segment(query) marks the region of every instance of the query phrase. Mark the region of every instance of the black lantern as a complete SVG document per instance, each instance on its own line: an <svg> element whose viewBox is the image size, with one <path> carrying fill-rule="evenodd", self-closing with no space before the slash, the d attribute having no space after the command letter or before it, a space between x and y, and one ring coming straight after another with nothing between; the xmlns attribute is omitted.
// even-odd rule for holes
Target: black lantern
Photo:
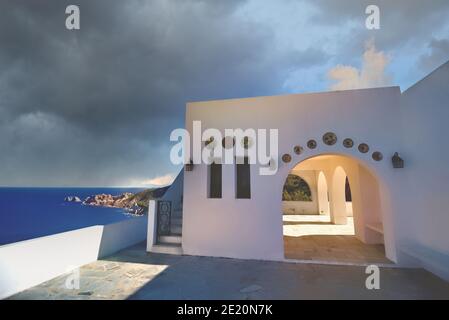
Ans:
<svg viewBox="0 0 449 320"><path fill-rule="evenodd" d="M392 158L393 169L394 168L404 168L404 160L399 156L398 152L395 152Z"/></svg>

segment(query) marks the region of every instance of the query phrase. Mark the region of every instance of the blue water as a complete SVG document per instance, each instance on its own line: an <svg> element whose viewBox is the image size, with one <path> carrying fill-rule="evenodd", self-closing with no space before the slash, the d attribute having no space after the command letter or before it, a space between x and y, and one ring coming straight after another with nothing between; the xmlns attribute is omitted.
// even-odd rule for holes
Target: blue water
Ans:
<svg viewBox="0 0 449 320"><path fill-rule="evenodd" d="M84 206L79 203L67 203L63 201L66 196L77 196L82 200L91 195L104 193L116 195L125 192L137 192L143 190L133 188L129 189L111 188L0 188L0 245L62 232L95 225L103 225L133 218L121 209Z"/></svg>

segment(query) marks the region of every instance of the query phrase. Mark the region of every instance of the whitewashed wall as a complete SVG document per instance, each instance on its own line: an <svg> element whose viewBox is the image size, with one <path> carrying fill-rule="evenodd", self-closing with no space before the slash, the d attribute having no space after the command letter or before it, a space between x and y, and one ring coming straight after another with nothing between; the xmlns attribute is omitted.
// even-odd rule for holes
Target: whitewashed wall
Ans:
<svg viewBox="0 0 449 320"><path fill-rule="evenodd" d="M408 206L402 222L410 226L410 232L404 236L404 244L402 250L418 260L420 264L449 281L449 148L448 137L449 105L449 63L447 63L403 93L402 110L402 129L404 137L404 147L401 155L404 159L407 178L403 186L404 192L404 203Z"/></svg>
<svg viewBox="0 0 449 320"><path fill-rule="evenodd" d="M402 139L398 125L400 117L400 91L398 87L307 94L200 102L187 104L186 127L192 134L192 120L202 120L203 128L217 128L223 132L227 128L279 129L279 158L284 153L292 154L292 163L285 164L279 161L280 165L278 173L272 176L262 176L258 174L259 165L251 165L251 199L235 199L235 165L223 165L223 199L207 199L207 165L195 165L193 172L186 172L184 178L184 198L183 249L186 254L274 260L283 260L282 211L282 188L288 174L297 163L310 157L329 153L347 155L361 162L375 174L382 187L382 204L387 215L384 228L388 244L387 256L394 261L401 261L396 252L397 238L409 231L407 224L398 225L396 219L405 213L402 206L404 170L393 170L390 159L394 152L401 151ZM335 146L326 146L322 141L322 135L329 131L335 132L339 140ZM370 145L370 152L364 155L357 150L357 145L363 142ZM371 157L372 151L382 151L385 160L376 163ZM354 139L355 145L352 149L347 149L342 146L342 140L348 137ZM312 151L306 147L307 140L314 138L318 143L318 147ZM305 147L305 152L300 155L295 155L292 148L297 144Z"/></svg>
<svg viewBox="0 0 449 320"><path fill-rule="evenodd" d="M4 298L63 274L78 267L95 261L99 258L112 254L127 247L145 240L147 227L146 216L122 221L117 223L101 226L94 226L57 234L0 246L0 299Z"/></svg>

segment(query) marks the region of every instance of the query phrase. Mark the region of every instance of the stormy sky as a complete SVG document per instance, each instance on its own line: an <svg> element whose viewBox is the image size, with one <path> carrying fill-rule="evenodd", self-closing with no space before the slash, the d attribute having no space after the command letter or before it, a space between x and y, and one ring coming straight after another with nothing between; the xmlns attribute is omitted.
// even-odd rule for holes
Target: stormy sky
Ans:
<svg viewBox="0 0 449 320"><path fill-rule="evenodd" d="M141 186L166 184L181 169L171 164L169 158L170 146L169 135L172 130L184 126L185 103L189 101L281 94L399 84L403 90L449 59L449 0L391 0L387 1L331 0L108 0L47 1L0 0L0 186ZM81 30L65 29L65 7L71 4L79 5L81 12ZM381 30L365 29L365 7L373 3L380 7Z"/></svg>

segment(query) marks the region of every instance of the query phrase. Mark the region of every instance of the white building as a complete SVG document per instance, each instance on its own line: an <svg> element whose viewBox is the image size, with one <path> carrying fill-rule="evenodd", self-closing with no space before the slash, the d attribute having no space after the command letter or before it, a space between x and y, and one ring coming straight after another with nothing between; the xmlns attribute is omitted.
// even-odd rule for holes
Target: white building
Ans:
<svg viewBox="0 0 449 320"><path fill-rule="evenodd" d="M315 210L317 214L329 214L334 224L346 224L345 180L347 176L351 188L355 235L363 243L384 243L386 257L399 265L419 265L449 280L449 144L446 140L449 117L449 63L446 63L404 92L398 87L390 87L354 90L212 101L188 103L186 109L186 129L192 134L194 121L200 121L203 128L217 128L224 134L224 129L279 129L279 155L277 159L278 171L273 175L259 175L260 164L242 165L220 165L194 164L192 170L183 170L161 203L150 203L148 251L261 260L284 260L282 192L285 180L290 172L303 172L314 192L312 204L300 210ZM392 161L395 152L402 158ZM168 217L172 210L171 229Z"/></svg>

